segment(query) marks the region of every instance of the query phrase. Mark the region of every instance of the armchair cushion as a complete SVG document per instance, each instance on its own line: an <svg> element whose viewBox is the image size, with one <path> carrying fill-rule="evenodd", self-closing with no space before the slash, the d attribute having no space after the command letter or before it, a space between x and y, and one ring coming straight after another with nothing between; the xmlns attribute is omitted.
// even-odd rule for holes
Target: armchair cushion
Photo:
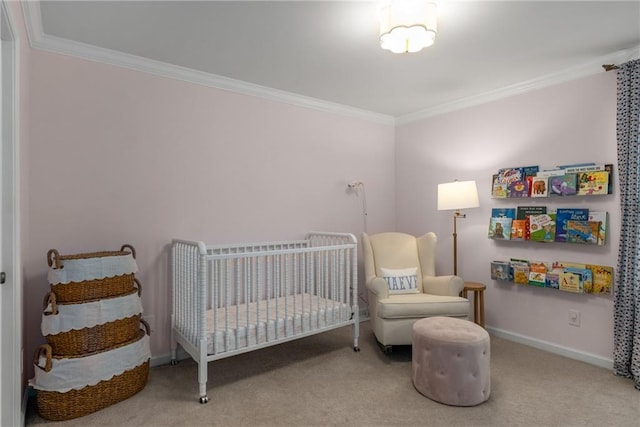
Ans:
<svg viewBox="0 0 640 427"><path fill-rule="evenodd" d="M464 298L456 296L447 296L419 293L417 294L410 294L390 295L389 297L378 300L377 305L377 314L379 318L386 319L417 318L436 316L446 316L465 317L468 315L469 307L468 300Z"/></svg>
<svg viewBox="0 0 640 427"><path fill-rule="evenodd" d="M417 267L401 269L390 269L381 267L380 269L383 279L387 282L389 294L397 294L418 293L420 292L417 286Z"/></svg>

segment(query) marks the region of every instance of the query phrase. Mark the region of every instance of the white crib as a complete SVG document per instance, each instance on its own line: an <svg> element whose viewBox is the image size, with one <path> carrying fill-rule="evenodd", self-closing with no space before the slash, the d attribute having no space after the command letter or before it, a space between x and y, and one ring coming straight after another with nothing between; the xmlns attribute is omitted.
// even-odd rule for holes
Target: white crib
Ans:
<svg viewBox="0 0 640 427"><path fill-rule="evenodd" d="M353 325L353 339L354 351L358 351L359 327L357 289L357 239L350 233L310 232L304 240L247 244L210 246L203 243L174 239L172 246L172 323L171 338L172 364L177 362L177 343L198 363L198 378L201 404L209 401L206 392L208 362L315 334L348 325Z"/></svg>

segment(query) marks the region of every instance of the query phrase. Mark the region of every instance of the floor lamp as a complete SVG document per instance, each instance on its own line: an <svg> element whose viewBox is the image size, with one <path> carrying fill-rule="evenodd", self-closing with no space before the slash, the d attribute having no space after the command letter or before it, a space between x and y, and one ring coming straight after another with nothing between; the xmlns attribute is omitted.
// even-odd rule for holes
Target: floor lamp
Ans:
<svg viewBox="0 0 640 427"><path fill-rule="evenodd" d="M467 217L459 211L463 209L479 207L479 201L477 187L475 181L456 181L453 182L438 184L437 201L437 210L455 210L453 217L453 257L454 275L457 275L457 219Z"/></svg>

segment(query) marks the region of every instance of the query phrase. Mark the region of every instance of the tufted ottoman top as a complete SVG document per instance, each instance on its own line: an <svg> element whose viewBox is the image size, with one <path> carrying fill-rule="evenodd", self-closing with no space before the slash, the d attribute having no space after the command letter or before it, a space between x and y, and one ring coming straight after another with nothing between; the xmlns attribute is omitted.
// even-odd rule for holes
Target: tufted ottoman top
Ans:
<svg viewBox="0 0 640 427"><path fill-rule="evenodd" d="M466 320L449 317L430 317L415 321L413 328L414 334L425 335L432 340L443 342L452 342L469 343L483 341L489 338L489 335L485 329L474 323Z"/></svg>

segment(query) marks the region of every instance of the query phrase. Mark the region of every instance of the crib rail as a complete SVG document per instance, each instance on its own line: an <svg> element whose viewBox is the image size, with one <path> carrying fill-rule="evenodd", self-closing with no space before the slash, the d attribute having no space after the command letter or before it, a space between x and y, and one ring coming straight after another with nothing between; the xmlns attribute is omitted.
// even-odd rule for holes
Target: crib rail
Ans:
<svg viewBox="0 0 640 427"><path fill-rule="evenodd" d="M207 353L212 355L288 340L297 335L308 335L311 331L325 329L348 323L357 322L357 239L352 234L312 232L304 240L230 245L205 246L202 242L173 240L173 327L195 347L208 342Z"/></svg>

